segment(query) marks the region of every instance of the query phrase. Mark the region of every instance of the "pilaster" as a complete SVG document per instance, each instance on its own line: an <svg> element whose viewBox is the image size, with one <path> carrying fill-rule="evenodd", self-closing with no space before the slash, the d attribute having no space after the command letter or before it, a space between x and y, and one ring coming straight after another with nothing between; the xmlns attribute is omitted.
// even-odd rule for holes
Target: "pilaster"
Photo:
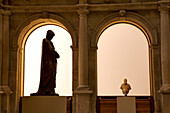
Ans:
<svg viewBox="0 0 170 113"><path fill-rule="evenodd" d="M1 81L2 74L2 22L3 24L2 19L2 9L0 9L0 86L1 84L2 79Z"/></svg>
<svg viewBox="0 0 170 113"><path fill-rule="evenodd" d="M1 83L2 79L1 80L2 76L2 9L0 9L0 85L1 87ZM0 94L0 113L2 112L2 106L1 108L2 102L1 104L2 100L1 102L2 98ZM0 3L2 2L1 0Z"/></svg>
<svg viewBox="0 0 170 113"><path fill-rule="evenodd" d="M1 71L0 69L1 75L1 76L0 93L1 91L0 95L1 99L1 106L0 106L2 109L0 110L1 112L10 113L10 109L9 105L10 107L9 101L10 103L10 94L12 93L10 88L9 87L9 77L8 79L9 71L9 19L10 11L2 9L0 11L0 33L1 31L0 36L0 49L1 47L0 51L1 55L0 53L0 63Z"/></svg>
<svg viewBox="0 0 170 113"><path fill-rule="evenodd" d="M170 69L169 71L170 63L170 53L169 55L170 47L170 38L169 40L170 35L169 31L170 29L169 20L170 22L169 17L169 13L168 9L164 8L164 7L168 6L165 4L161 4L160 10L161 22L160 21L161 27L161 57L162 73L162 86L161 91L163 92L170 91Z"/></svg>
<svg viewBox="0 0 170 113"><path fill-rule="evenodd" d="M78 43L79 51L78 59L79 61L79 66L78 70L79 74L78 79L78 87L88 87L88 44L87 29L87 16L88 12L87 7L89 5L85 4L83 5L78 5L79 9L78 11L79 17L79 45Z"/></svg>
<svg viewBox="0 0 170 113"><path fill-rule="evenodd" d="M3 60L2 65L2 85L8 85L8 79L9 65L9 18L10 12L8 11L4 11L3 17L3 21L2 26L3 27L2 32L3 37L2 46L2 54L3 52L2 56Z"/></svg>
<svg viewBox="0 0 170 113"><path fill-rule="evenodd" d="M170 36L169 29L170 31L169 13L169 9L168 11L167 7L169 4L165 2L169 2L166 0L164 0L160 2L160 16L161 32L161 58L162 74L162 85L160 91L162 96L161 98L161 102L162 106L161 104L162 113L170 113L170 107L169 109L170 103L169 104L170 99L170 69L169 71L170 63L170 53L169 55L170 47Z"/></svg>
<svg viewBox="0 0 170 113"><path fill-rule="evenodd" d="M78 52L78 86L76 90L74 92L76 95L76 113L91 113L91 108L90 104L92 103L91 100L91 96L93 92L92 91L89 87L89 82L88 65L88 45L87 28L87 15L89 12L87 8L88 8L88 4L83 4L84 2L84 0L80 0L80 4L77 5L78 9L79 19L79 35Z"/></svg>

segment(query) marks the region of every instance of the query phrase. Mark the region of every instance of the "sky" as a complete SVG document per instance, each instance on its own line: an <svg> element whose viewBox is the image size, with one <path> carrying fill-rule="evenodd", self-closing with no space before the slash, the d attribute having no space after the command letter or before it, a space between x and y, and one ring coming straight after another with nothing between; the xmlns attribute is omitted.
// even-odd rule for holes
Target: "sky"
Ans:
<svg viewBox="0 0 170 113"><path fill-rule="evenodd" d="M119 24L113 25L105 30L101 35L99 39L98 45L97 56L97 66L98 72L97 70L98 94L100 96L113 96L117 95L118 96L122 95L120 88L120 86L123 82L123 79L126 78L128 79L128 83L131 85L132 89L128 95L150 95L149 62L149 56L148 43L145 36L142 31L141 31L136 27L132 25L128 24L123 24ZM47 30L54 30L55 36L52 40L56 51L60 54L60 58L58 60L56 80L56 87L55 92L62 96L72 96L72 51L70 47L72 45L71 36L67 31L60 27L52 25L47 25L37 29L31 33L26 43L25 48L25 65L24 88L24 96L29 96L31 92L32 94L38 91L39 82L40 78L40 72L41 52L42 40L45 38Z"/></svg>

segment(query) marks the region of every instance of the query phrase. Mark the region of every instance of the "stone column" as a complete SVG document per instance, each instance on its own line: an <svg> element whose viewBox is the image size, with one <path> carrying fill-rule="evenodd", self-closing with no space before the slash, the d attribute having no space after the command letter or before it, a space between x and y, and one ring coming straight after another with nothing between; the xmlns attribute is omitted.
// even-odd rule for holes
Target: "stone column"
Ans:
<svg viewBox="0 0 170 113"><path fill-rule="evenodd" d="M2 24L2 38L3 36L2 41L2 79L1 86L4 91L3 95L2 96L2 101L3 107L1 108L3 108L2 112L9 113L10 111L9 104L9 100L10 102L9 96L11 92L9 86L9 77L8 79L9 71L9 19L10 11L6 10L3 11Z"/></svg>
<svg viewBox="0 0 170 113"><path fill-rule="evenodd" d="M88 87L88 44L87 29L87 18L88 10L86 9L87 7L87 5L80 5L79 8L78 12L79 14L79 19L80 17L79 22L79 45L78 43L79 47L79 57L78 55L79 63L79 69L78 67L79 74L78 79L79 77L79 82L78 82L79 87Z"/></svg>
<svg viewBox="0 0 170 113"><path fill-rule="evenodd" d="M3 22L3 31L2 36L3 34L3 40L2 45L3 49L2 52L3 50L2 58L3 56L3 60L2 75L2 85L8 85L8 79L9 65L9 18L10 12L8 11L4 11Z"/></svg>
<svg viewBox="0 0 170 113"><path fill-rule="evenodd" d="M1 81L2 69L2 22L3 24L2 19L2 9L0 9L0 83L1 85Z"/></svg>
<svg viewBox="0 0 170 113"><path fill-rule="evenodd" d="M0 9L0 85L1 87L1 83L2 79L1 81L2 75L2 9ZM2 99L0 94L0 113L2 113L1 106L2 105L1 102L2 102L1 99ZM0 3L1 3L1 2L0 1Z"/></svg>
<svg viewBox="0 0 170 113"><path fill-rule="evenodd" d="M170 31L169 12L167 8L165 7L169 5L168 3L161 1L163 2L159 2L161 3L160 10L160 14L161 18L160 16L161 21L160 19L161 29L161 58L162 74L162 86L160 91L162 95L162 113L170 113L170 102L169 104L170 100L170 68L169 70L170 66L170 33L169 33Z"/></svg>
<svg viewBox="0 0 170 113"><path fill-rule="evenodd" d="M89 87L88 69L88 45L87 28L87 15L89 11L87 10L88 4L80 4L78 5L79 11L78 9L79 19L79 36L78 53L78 86L75 92L74 92L76 95L76 113L91 113L90 108L91 100L91 96L92 92Z"/></svg>

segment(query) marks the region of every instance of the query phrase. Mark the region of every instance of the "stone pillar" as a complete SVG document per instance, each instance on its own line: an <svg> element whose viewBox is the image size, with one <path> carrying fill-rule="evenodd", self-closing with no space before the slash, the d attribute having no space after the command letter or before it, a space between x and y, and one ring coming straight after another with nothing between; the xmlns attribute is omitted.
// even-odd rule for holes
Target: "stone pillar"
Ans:
<svg viewBox="0 0 170 113"><path fill-rule="evenodd" d="M170 100L170 68L169 70L170 66L170 35L169 30L170 32L169 12L166 7L166 6L170 5L169 4L163 1L161 2L159 3L161 3L160 10L160 14L161 18L160 16L161 21L160 19L161 29L161 58L162 74L162 86L160 91L162 95L162 103L161 101L162 107L162 113L170 113L170 102L169 104Z"/></svg>
<svg viewBox="0 0 170 113"><path fill-rule="evenodd" d="M88 44L87 29L87 18L88 10L86 8L88 7L85 5L80 5L79 9L80 8L78 11L80 20L79 21L79 45L78 43L79 47L79 57L78 55L79 63L79 69L78 67L79 74L78 79L79 77L79 82L78 82L79 87L88 87Z"/></svg>
<svg viewBox="0 0 170 113"><path fill-rule="evenodd" d="M87 15L89 11L87 10L88 4L80 4L78 5L79 11L78 9L79 19L79 36L78 53L78 86L75 92L74 92L76 95L76 113L91 113L90 108L91 100L91 96L92 92L89 87L88 69L88 45L87 28Z"/></svg>
<svg viewBox="0 0 170 113"><path fill-rule="evenodd" d="M2 85L8 85L8 80L9 66L9 18L10 12L8 11L4 11L3 22L3 26L2 24L3 28L3 34L2 32L3 37L2 48L3 53L2 55L3 59L2 74Z"/></svg>
<svg viewBox="0 0 170 113"><path fill-rule="evenodd" d="M3 13L2 18L2 71L1 69L2 73L1 79L2 79L0 88L1 90L2 92L3 90L2 97L2 112L6 113L10 113L9 103L10 99L9 96L11 92L9 86L9 77L8 79L9 71L9 19L10 11L6 10L1 11L3 12L2 15Z"/></svg>
<svg viewBox="0 0 170 113"><path fill-rule="evenodd" d="M0 9L0 85L1 87L1 83L2 79L1 81L2 75L2 9ZM2 101L1 100L2 98L0 94L0 113L2 113L1 106L2 105L1 103ZM1 3L1 2L0 1L0 3Z"/></svg>
<svg viewBox="0 0 170 113"><path fill-rule="evenodd" d="M2 22L3 24L2 19L2 11L4 10L0 9L0 84L1 86L1 82L2 68Z"/></svg>

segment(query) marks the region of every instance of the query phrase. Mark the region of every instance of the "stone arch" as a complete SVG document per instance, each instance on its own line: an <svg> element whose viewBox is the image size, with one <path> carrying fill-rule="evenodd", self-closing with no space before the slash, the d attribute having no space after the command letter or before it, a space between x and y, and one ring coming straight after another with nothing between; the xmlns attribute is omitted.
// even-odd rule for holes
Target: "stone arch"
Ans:
<svg viewBox="0 0 170 113"><path fill-rule="evenodd" d="M24 67L24 60L25 56L24 54L25 52L24 47L25 49L25 44L30 34L36 29L45 25L56 25L61 27L67 31L69 33L70 33L72 40L72 48L76 48L77 46L77 40L76 35L71 25L63 18L57 15L52 14L45 12L41 12L43 13L32 16L26 20L17 28L15 33L14 36L15 36L12 42L12 48L18 49L17 50L17 69L18 71L16 76L19 78L19 83L15 83L18 84L19 90L20 91L18 96L23 96L23 87ZM73 49L73 53L74 51L76 49ZM74 65L74 62L73 63Z"/></svg>
<svg viewBox="0 0 170 113"><path fill-rule="evenodd" d="M121 14L121 10L120 13L114 13L104 18L97 24L92 32L91 39L91 47L97 47L97 45L99 38L103 31L109 27L109 26L120 23L126 23L131 24L137 27L144 33L147 38L149 45L150 46L154 45L158 43L158 41L156 33L157 33L156 29L147 19L140 15L135 13L129 12L125 12L125 13L122 17Z"/></svg>
<svg viewBox="0 0 170 113"><path fill-rule="evenodd" d="M25 40L21 39L26 36L26 35L30 33L36 28L46 25L55 25L59 26L63 28L70 33L70 34L72 38L72 43L74 47L75 45L76 47L77 43L76 35L71 25L63 18L57 15L52 14L45 12L40 13L42 14L38 14L30 17L26 20L19 26L14 34L13 45L14 47L17 43L17 46L23 45L21 43Z"/></svg>
<svg viewBox="0 0 170 113"><path fill-rule="evenodd" d="M120 10L120 12L118 13L114 13L104 18L97 24L92 32L90 45L92 49L93 48L97 48L98 41L100 36L104 30L108 28L109 26L120 23L127 23L135 26L141 30L145 35L147 39L149 47L149 54L150 60L149 58L150 72L150 85L151 95L154 96L156 95L155 90L153 85L155 81L153 81L153 74L154 76L158 76L153 72L154 68L152 65L154 65L153 59L152 58L154 49L157 48L158 48L158 44L157 33L156 29L147 19L140 15L135 13L129 12L124 11L126 10ZM96 65L97 67L97 64Z"/></svg>

